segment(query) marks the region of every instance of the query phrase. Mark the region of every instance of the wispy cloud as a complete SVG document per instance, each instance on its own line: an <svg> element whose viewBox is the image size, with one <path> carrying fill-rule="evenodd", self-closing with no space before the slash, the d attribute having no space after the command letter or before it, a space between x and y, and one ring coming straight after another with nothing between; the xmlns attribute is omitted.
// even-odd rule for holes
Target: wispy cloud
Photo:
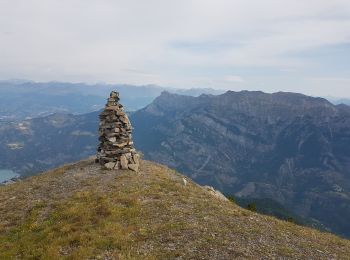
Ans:
<svg viewBox="0 0 350 260"><path fill-rule="evenodd" d="M234 1L220 0L151 0L147 1L93 0L88 1L80 0L1 0L0 21L0 79L23 77L36 80L94 81L162 84L177 87L195 87L198 83L197 78L206 78L200 85L220 88L232 84L240 84L251 89L297 91L307 87L309 92L316 92L318 81L301 80L312 77L322 77L326 70L330 78L347 78L350 72L350 65L343 63L341 68L335 69L337 56L330 62L323 54L328 52L329 48L337 48L341 46L344 53L338 54L339 58L350 53L350 39L350 1L346 0L238 0ZM306 53L319 50L318 57L307 57ZM338 88L339 95L343 94L343 88ZM293 74L287 77L286 69ZM134 71L124 68L135 68Z"/></svg>
<svg viewBox="0 0 350 260"><path fill-rule="evenodd" d="M335 82L341 82L350 83L350 78L334 77L316 77L312 78L310 78L308 79L314 81L318 81Z"/></svg>
<svg viewBox="0 0 350 260"><path fill-rule="evenodd" d="M235 82L242 83L246 82L242 77L235 75L229 75L225 77L224 80L228 82Z"/></svg>

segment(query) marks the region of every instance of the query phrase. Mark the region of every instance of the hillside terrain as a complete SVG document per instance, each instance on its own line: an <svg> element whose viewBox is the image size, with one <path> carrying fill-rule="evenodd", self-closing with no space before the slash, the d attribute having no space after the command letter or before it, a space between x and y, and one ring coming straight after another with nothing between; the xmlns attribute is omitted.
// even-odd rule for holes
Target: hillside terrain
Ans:
<svg viewBox="0 0 350 260"><path fill-rule="evenodd" d="M98 126L98 112L81 115L61 114L55 114L44 117L24 120L16 122L0 123L0 169L10 169L24 176L31 175L60 165L66 163L82 159L95 154L98 140L97 134Z"/></svg>
<svg viewBox="0 0 350 260"><path fill-rule="evenodd" d="M284 93L266 94L262 92L233 92L229 91L221 96L203 95L197 98L172 94L165 92L150 105L132 115L131 120L135 128L134 137L137 148L144 152L146 158L168 165L186 174L201 184L209 184L226 193L240 197L253 198L272 198L300 216L316 219L336 233L350 236L350 161L350 107L343 105L336 106L321 98L315 98L293 93Z"/></svg>
<svg viewBox="0 0 350 260"><path fill-rule="evenodd" d="M201 184L208 184L227 194L250 201L258 199L272 199L276 201L274 215L280 216L279 204L287 211L318 226L324 226L335 233L350 237L350 196L350 118L349 107L344 105L335 106L321 98L314 98L292 93L283 93L267 94L260 92L228 92L220 96L204 95L197 98L172 94L165 92L150 105L134 113L130 117L134 130L135 146L144 153L145 158L165 164L182 172ZM46 117L9 123L0 123L0 169L8 169L26 176L58 166L63 163L75 161L96 154L98 119L98 111L84 115L73 115L57 114Z"/></svg>
<svg viewBox="0 0 350 260"><path fill-rule="evenodd" d="M0 169L10 169L15 172L21 174L22 178L36 174L41 171L45 171L63 164L79 160L95 154L97 145L98 112L91 113L82 115L56 114L41 118L29 119L22 121L3 124L0 123L0 131L1 135L0 142ZM253 203L257 204L257 211L278 217L285 220L291 217L298 223L323 229L317 222L308 219L304 219L285 209L275 201L271 200L267 202L266 199L259 200L243 199L235 198L242 207L246 207L249 203ZM0 171L0 177L6 178L6 174L3 176L4 171Z"/></svg>
<svg viewBox="0 0 350 260"><path fill-rule="evenodd" d="M166 167L147 161L141 161L141 171L137 173L130 171L104 171L92 159L64 166L14 184L0 187L0 259L14 258L27 259L62 259L349 259L350 251L350 242L331 235L259 214L243 209L229 201L222 199L188 179L184 182L185 177Z"/></svg>

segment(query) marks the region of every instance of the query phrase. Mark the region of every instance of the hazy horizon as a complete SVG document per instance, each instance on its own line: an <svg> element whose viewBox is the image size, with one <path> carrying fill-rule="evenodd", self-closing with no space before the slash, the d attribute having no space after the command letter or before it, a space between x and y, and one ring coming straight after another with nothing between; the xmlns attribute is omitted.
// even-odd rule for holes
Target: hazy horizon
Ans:
<svg viewBox="0 0 350 260"><path fill-rule="evenodd" d="M93 84L102 82L109 84L154 85L171 88L208 88L239 91L244 90L259 90L269 93L281 91L301 93L314 96L345 98L350 98L350 65L348 61L350 54L350 2L343 0L278 1L274 0L227 1L223 0L209 1L190 0L170 1L153 0L145 2L135 1L89 0L45 0L0 0L1 5L0 16L0 80L23 79L44 82L52 81Z"/></svg>

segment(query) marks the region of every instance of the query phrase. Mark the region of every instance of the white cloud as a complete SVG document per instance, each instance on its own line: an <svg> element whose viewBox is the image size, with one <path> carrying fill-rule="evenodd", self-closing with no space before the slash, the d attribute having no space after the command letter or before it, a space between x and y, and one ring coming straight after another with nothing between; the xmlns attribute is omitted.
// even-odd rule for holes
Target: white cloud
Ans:
<svg viewBox="0 0 350 260"><path fill-rule="evenodd" d="M180 0L174 1L166 0L130 1L110 0L0 0L0 78L15 78L22 77L37 80L52 80L126 82L137 84L153 83L177 86L194 86L197 78L211 78L214 82L223 81L240 82L249 81L248 76L235 76L227 77L227 71L238 69L246 74L251 74L251 68L273 68L277 70L302 71L314 66L318 61L303 58L299 53L350 43L350 1L346 0L234 0Z"/></svg>
<svg viewBox="0 0 350 260"><path fill-rule="evenodd" d="M309 80L315 81L332 82L339 82L350 83L350 78L334 77L315 77L313 78L309 78Z"/></svg>
<svg viewBox="0 0 350 260"><path fill-rule="evenodd" d="M230 82L235 82L242 83L246 82L242 77L235 75L229 75L227 76L226 76L224 80Z"/></svg>

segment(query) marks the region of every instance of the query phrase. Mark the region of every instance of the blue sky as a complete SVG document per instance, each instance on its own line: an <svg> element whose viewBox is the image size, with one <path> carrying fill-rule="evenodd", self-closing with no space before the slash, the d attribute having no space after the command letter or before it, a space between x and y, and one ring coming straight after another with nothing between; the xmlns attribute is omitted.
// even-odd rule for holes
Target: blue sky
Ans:
<svg viewBox="0 0 350 260"><path fill-rule="evenodd" d="M210 0L150 0L146 1L92 0L0 0L0 79L21 78L38 81L61 81L93 83L98 82L140 84L155 84L164 86L185 88L202 87L237 90L262 90L267 92L284 91L298 92L318 96L350 97L350 0L344 0Z"/></svg>

